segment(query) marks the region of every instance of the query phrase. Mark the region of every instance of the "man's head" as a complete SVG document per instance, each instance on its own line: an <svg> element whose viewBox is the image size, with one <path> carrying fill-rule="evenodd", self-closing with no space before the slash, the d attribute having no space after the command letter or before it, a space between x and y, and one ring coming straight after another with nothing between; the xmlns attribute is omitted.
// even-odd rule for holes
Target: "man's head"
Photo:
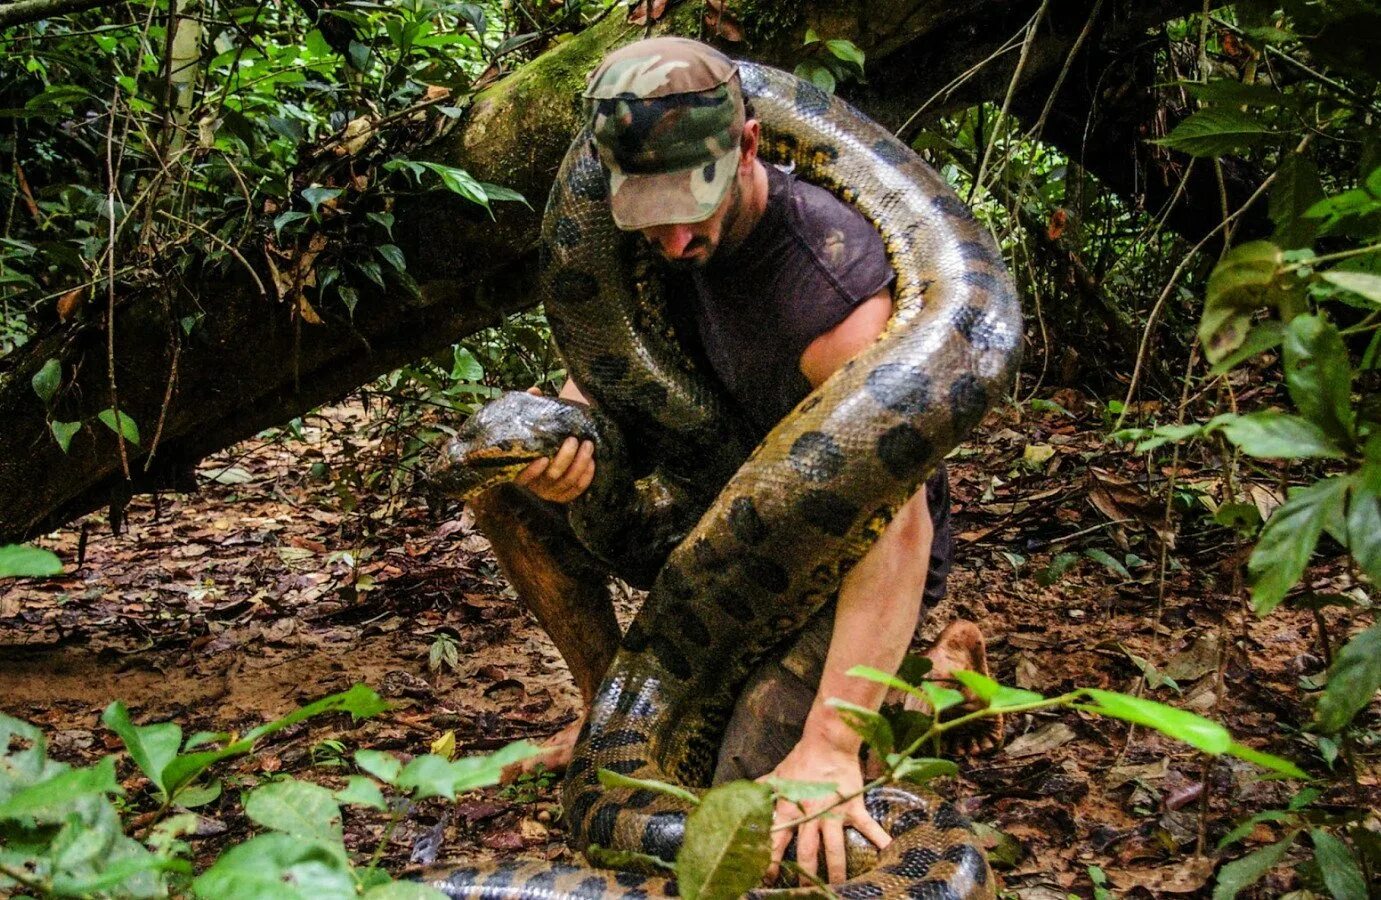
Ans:
<svg viewBox="0 0 1381 900"><path fill-rule="evenodd" d="M586 95L597 149L610 175L610 207L619 228L642 233L670 262L694 266L704 265L740 221L744 189L756 163L758 122L746 118L736 63L709 46L683 38L657 38L628 45L608 55L590 77Z"/></svg>

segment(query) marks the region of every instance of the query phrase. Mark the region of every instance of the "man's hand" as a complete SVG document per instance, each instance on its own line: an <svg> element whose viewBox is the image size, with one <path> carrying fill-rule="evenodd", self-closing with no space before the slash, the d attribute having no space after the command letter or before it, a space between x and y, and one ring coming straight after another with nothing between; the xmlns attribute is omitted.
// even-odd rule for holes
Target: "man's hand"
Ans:
<svg viewBox="0 0 1381 900"><path fill-rule="evenodd" d="M520 473L514 481L528 488L539 497L550 502L568 503L580 496L590 485L595 474L594 445L590 440L581 441L574 437L568 437L552 457L535 460ZM536 387L529 389L529 393L540 395L541 391ZM576 391L570 399L584 400ZM567 396L568 390L563 387L562 396Z"/></svg>
<svg viewBox="0 0 1381 900"><path fill-rule="evenodd" d="M832 783L836 786L835 794L794 803L779 799L774 814L774 826L779 826L826 809L830 811L795 828L797 862L805 872L818 878L820 853L823 849L828 884L837 884L847 879L844 828L850 825L881 849L891 843L891 837L868 814L861 795L835 807L841 797L857 794L863 783L856 742L851 749L802 739L768 777L802 781ZM768 881L775 879L785 850L793 835L792 828L772 832L772 863L767 874Z"/></svg>

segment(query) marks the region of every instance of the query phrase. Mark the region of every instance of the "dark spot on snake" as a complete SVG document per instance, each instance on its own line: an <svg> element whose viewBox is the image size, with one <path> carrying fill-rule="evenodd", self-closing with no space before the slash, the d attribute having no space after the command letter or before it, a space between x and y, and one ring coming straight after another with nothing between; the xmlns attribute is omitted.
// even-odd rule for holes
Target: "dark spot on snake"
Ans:
<svg viewBox="0 0 1381 900"><path fill-rule="evenodd" d="M598 202L607 198L607 184L597 154L591 142L591 155L582 158L574 163L566 179L566 187L573 197L587 201Z"/></svg>
<svg viewBox="0 0 1381 900"><path fill-rule="evenodd" d="M807 115L816 115L822 113L830 107L830 96L811 82L800 80L797 85L794 100L795 107L798 112Z"/></svg>
<svg viewBox="0 0 1381 900"><path fill-rule="evenodd" d="M700 646L706 646L713 640L709 630L692 607L684 603L676 603L669 611L672 618L677 624L686 640L693 645Z"/></svg>
<svg viewBox="0 0 1381 900"><path fill-rule="evenodd" d="M960 280L965 283L990 292L998 289L999 281L995 275L989 272L978 270L970 270L965 272L960 276Z"/></svg>
<svg viewBox="0 0 1381 900"><path fill-rule="evenodd" d="M688 678L693 674L694 670L689 660L681 650L667 637L663 635L653 635L650 641L650 647L651 651L660 664L674 677L683 679Z"/></svg>
<svg viewBox="0 0 1381 900"><path fill-rule="evenodd" d="M550 245L547 241L543 240L538 243L538 263L539 271L545 270L551 264L552 254Z"/></svg>
<svg viewBox="0 0 1381 900"><path fill-rule="evenodd" d="M797 413L806 413L813 409L821 402L822 398L818 393L812 393L797 406Z"/></svg>
<svg viewBox="0 0 1381 900"><path fill-rule="evenodd" d="M593 875L583 880L572 889L569 896L575 900L602 900L606 897L609 890L608 880L603 876Z"/></svg>
<svg viewBox="0 0 1381 900"><path fill-rule="evenodd" d="M660 795L656 792L648 789L638 789L629 794L623 804L624 809L636 810L640 810L651 804Z"/></svg>
<svg viewBox="0 0 1381 900"><path fill-rule="evenodd" d="M643 759L627 759L612 761L603 767L612 772L623 775L630 775L638 771L648 765L647 761Z"/></svg>
<svg viewBox="0 0 1381 900"><path fill-rule="evenodd" d="M810 149L809 154L811 161L817 164L824 162L833 162L837 160L839 156L838 148L830 144L814 144Z"/></svg>
<svg viewBox="0 0 1381 900"><path fill-rule="evenodd" d="M566 811L566 818L573 832L578 835L583 827L584 821L592 806L599 800L601 795L599 788L592 788L579 795Z"/></svg>
<svg viewBox="0 0 1381 900"><path fill-rule="evenodd" d="M557 244L563 247L570 247L576 245L581 239L581 230L579 224L569 216L562 216L557 219L554 229L554 239Z"/></svg>
<svg viewBox="0 0 1381 900"><path fill-rule="evenodd" d="M930 822L930 816L928 810L921 808L916 808L901 814L892 825L891 831L894 838L916 827Z"/></svg>
<svg viewBox="0 0 1381 900"><path fill-rule="evenodd" d="M990 350L993 346L991 324L984 309L976 305L968 304L957 310L954 316L954 328L977 350Z"/></svg>
<svg viewBox="0 0 1381 900"><path fill-rule="evenodd" d="M622 647L633 652L640 652L647 648L649 641L649 636L641 623L636 620L630 624L621 643Z"/></svg>
<svg viewBox="0 0 1381 900"><path fill-rule="evenodd" d="M641 838L641 850L645 853L667 859L673 859L682 842L684 834L685 814L679 811L658 812L648 816Z"/></svg>
<svg viewBox="0 0 1381 900"><path fill-rule="evenodd" d="M590 742L592 748L599 751L638 745L646 743L647 737L644 733L631 729L619 729L596 735Z"/></svg>
<svg viewBox="0 0 1381 900"><path fill-rule="evenodd" d="M500 866L489 873L484 879L483 886L487 888L492 887L501 887L506 886L512 883L514 874L514 870L512 866Z"/></svg>
<svg viewBox="0 0 1381 900"><path fill-rule="evenodd" d="M944 803L936 812L933 819L933 823L936 828L943 830L956 828L970 829L970 821L965 817L950 803Z"/></svg>
<svg viewBox="0 0 1381 900"><path fill-rule="evenodd" d="M560 268L553 277L551 284L552 299L558 303L575 305L588 302L599 295L599 281L591 274L567 268Z"/></svg>
<svg viewBox="0 0 1381 900"><path fill-rule="evenodd" d="M446 877L446 883L458 887L474 883L479 873L478 869L474 867L463 867L453 871Z"/></svg>
<svg viewBox="0 0 1381 900"><path fill-rule="evenodd" d="M792 445L789 451L789 461L793 469L808 480L818 482L830 480L841 471L845 463L845 457L838 445L829 435L819 431L810 431L799 436Z"/></svg>
<svg viewBox="0 0 1381 900"><path fill-rule="evenodd" d="M592 766L592 760L586 756L581 756L572 760L567 769L567 778L577 778L587 772Z"/></svg>
<svg viewBox="0 0 1381 900"><path fill-rule="evenodd" d="M885 138L881 138L872 145L872 152L880 159L888 163L895 165L907 162L911 156L910 152L896 140Z"/></svg>
<svg viewBox="0 0 1381 900"><path fill-rule="evenodd" d="M637 872L624 870L615 872L614 877L615 882L622 887L631 888L640 887L645 881L648 876Z"/></svg>
<svg viewBox="0 0 1381 900"><path fill-rule="evenodd" d="M612 841L616 824L622 808L612 803L607 803L596 810L590 819L586 838L589 843L596 843L602 846L609 846Z"/></svg>
<svg viewBox="0 0 1381 900"><path fill-rule="evenodd" d="M624 356L613 354L606 354L595 357L590 363L590 375L602 385L612 385L622 381L629 371L629 360Z"/></svg>
<svg viewBox="0 0 1381 900"><path fill-rule="evenodd" d="M669 563L661 571L659 578L662 587L670 596L684 601L692 598L695 594L695 586L687 577L684 571L677 565Z"/></svg>
<svg viewBox="0 0 1381 900"><path fill-rule="evenodd" d="M899 478L905 478L918 474L918 469L928 461L933 452L933 445L919 430L907 423L901 423L886 431L878 440L876 447L878 457L890 473Z"/></svg>
<svg viewBox="0 0 1381 900"><path fill-rule="evenodd" d="M972 221L972 212L959 198L950 194L940 194L931 201L934 208L943 215L963 221Z"/></svg>
<svg viewBox="0 0 1381 900"><path fill-rule="evenodd" d="M742 567L749 580L756 585L771 593L776 594L786 590L789 583L789 575L783 566L775 561L764 556L753 554L747 554L742 560Z"/></svg>
<svg viewBox="0 0 1381 900"><path fill-rule="evenodd" d="M544 871L540 871L525 880L523 888L530 891L553 891L556 886L558 874L553 868Z"/></svg>
<svg viewBox="0 0 1381 900"><path fill-rule="evenodd" d="M881 792L875 790L867 792L864 798L865 808L871 818L879 822L887 816L891 809L892 805L891 801Z"/></svg>
<svg viewBox="0 0 1381 900"><path fill-rule="evenodd" d="M971 873L975 881L980 885L986 883L988 874L988 865L982 852L972 844L964 843L954 845L946 849L943 854L944 859L954 864L962 871Z"/></svg>
<svg viewBox="0 0 1381 900"><path fill-rule="evenodd" d="M767 535L767 529L757 512L751 497L741 496L735 498L731 503L729 513L730 528L735 537L744 544L753 545L761 542Z"/></svg>
<svg viewBox="0 0 1381 900"><path fill-rule="evenodd" d="M996 264L996 257L990 248L982 242L974 241L965 241L958 244L957 248L962 258L967 261L974 262L981 261Z"/></svg>
<svg viewBox="0 0 1381 900"><path fill-rule="evenodd" d="M679 889L677 881L673 878L668 880L664 885L663 890L663 895L667 897L679 897Z"/></svg>
<svg viewBox="0 0 1381 900"><path fill-rule="evenodd" d="M948 881L926 881L908 886L903 896L910 900L965 900L954 889Z"/></svg>
<svg viewBox="0 0 1381 900"><path fill-rule="evenodd" d="M719 589L710 596L711 601L720 609L736 621L742 623L746 623L752 621L754 617L753 609L737 591Z"/></svg>
<svg viewBox="0 0 1381 900"><path fill-rule="evenodd" d="M645 382L636 386L632 392L639 407L644 411L656 413L662 412L667 402L668 392L664 385L654 382Z"/></svg>
<svg viewBox="0 0 1381 900"><path fill-rule="evenodd" d="M832 888L835 894L842 900L875 900L884 896L884 889L876 884L863 882L848 883Z"/></svg>
<svg viewBox="0 0 1381 900"><path fill-rule="evenodd" d="M865 383L868 393L883 407L906 416L913 416L923 412L929 407L932 380L919 366L901 363L882 363L868 373Z"/></svg>
<svg viewBox="0 0 1381 900"><path fill-rule="evenodd" d="M815 489L807 491L801 495L796 504L797 513L809 524L824 533L838 537L844 536L849 530L858 514L858 507L842 497L829 491Z"/></svg>
<svg viewBox="0 0 1381 900"><path fill-rule="evenodd" d="M953 419L952 426L957 433L965 432L979 421L986 411L988 403L987 392L982 382L970 373L957 377L949 390L951 411Z"/></svg>
<svg viewBox="0 0 1381 900"><path fill-rule="evenodd" d="M903 852L898 862L884 867L881 871L902 876L909 879L917 879L926 875L934 864L940 860L941 856L936 850L926 847L912 847Z"/></svg>

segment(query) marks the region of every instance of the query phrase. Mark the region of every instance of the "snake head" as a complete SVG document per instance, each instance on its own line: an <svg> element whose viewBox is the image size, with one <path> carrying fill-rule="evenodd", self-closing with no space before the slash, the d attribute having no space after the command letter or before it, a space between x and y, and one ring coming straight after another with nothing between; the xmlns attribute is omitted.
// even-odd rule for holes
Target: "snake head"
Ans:
<svg viewBox="0 0 1381 900"><path fill-rule="evenodd" d="M554 455L566 438L596 439L596 429L587 407L569 401L518 392L507 392L487 404L470 417L442 449L442 462L432 474L432 482L443 494L460 499L468 499L497 484L513 479L534 460Z"/></svg>

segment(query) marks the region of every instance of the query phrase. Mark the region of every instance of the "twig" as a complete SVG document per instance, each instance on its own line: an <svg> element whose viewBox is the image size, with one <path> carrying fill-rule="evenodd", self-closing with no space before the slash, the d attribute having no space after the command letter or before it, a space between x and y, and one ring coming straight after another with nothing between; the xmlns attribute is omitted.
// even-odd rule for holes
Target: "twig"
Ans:
<svg viewBox="0 0 1381 900"><path fill-rule="evenodd" d="M1048 8L1050 0L1042 0L1041 6L1037 10L1028 23L1020 54L997 118L994 125L994 132L998 124L1005 120L1022 74L1029 57L1030 48L1034 42L1036 31ZM996 134L994 133L994 140L990 140L986 148L975 179L977 184L982 184L992 148L995 143Z"/></svg>
<svg viewBox="0 0 1381 900"><path fill-rule="evenodd" d="M127 482L131 477L123 427L123 419L119 405L115 365L116 292L115 287L116 226L115 217L116 183L113 154L115 114L120 98L120 89L117 83L112 97L110 118L106 138L106 163L108 183L107 200L108 221L107 274L108 285L107 324L107 368L112 410L114 415L116 436L122 470Z"/></svg>
<svg viewBox="0 0 1381 900"><path fill-rule="evenodd" d="M181 346L181 341L177 336L176 329L178 325L172 324L173 342L173 352L167 384L155 431L150 443L144 468L145 473L149 472L154 461L154 457L162 435L168 411L171 405L174 390L178 375Z"/></svg>
<svg viewBox="0 0 1381 900"><path fill-rule="evenodd" d="M262 297L267 300L269 296L260 277L240 251L220 237L199 224L182 218L166 210L160 210L159 214L182 224L187 225L197 230L219 244L237 260L241 263L253 279Z"/></svg>

